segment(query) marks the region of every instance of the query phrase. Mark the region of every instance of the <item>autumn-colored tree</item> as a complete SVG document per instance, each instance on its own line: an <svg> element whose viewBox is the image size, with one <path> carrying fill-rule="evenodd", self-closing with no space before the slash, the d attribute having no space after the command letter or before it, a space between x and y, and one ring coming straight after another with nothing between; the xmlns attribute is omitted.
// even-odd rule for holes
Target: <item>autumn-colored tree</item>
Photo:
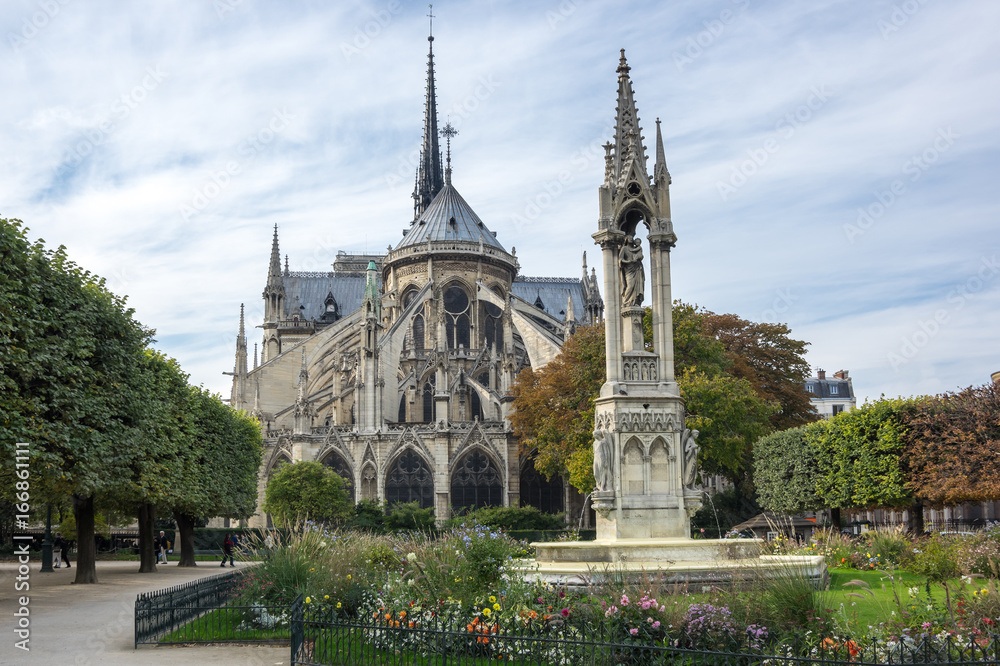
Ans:
<svg viewBox="0 0 1000 666"><path fill-rule="evenodd" d="M935 505L949 505L1000 499L1000 384L988 384L983 386L967 388L957 393L948 393L922 401L906 414L907 437L903 455L903 467L909 487L914 494Z"/></svg>
<svg viewBox="0 0 1000 666"><path fill-rule="evenodd" d="M582 327L565 343L559 356L537 372L528 367L520 373L511 391L516 409L511 417L512 428L519 438L522 455L535 455L535 468L549 478L558 475L565 476L570 484L587 493L594 487L592 447L593 436L594 402L605 379L605 337L603 324Z"/></svg>
<svg viewBox="0 0 1000 666"><path fill-rule="evenodd" d="M710 338L719 341L725 349L732 364L728 371L732 376L748 380L755 392L766 401L779 403L780 409L771 416L771 424L777 430L803 425L819 418L805 389L805 383L811 372L804 356L808 343L790 338L790 329L784 324L750 322L733 314L719 314L704 312L701 317L704 330Z"/></svg>
<svg viewBox="0 0 1000 666"><path fill-rule="evenodd" d="M521 372L512 390L515 410L511 418L515 433L521 440L522 454L535 456L535 468L547 476L564 475L572 485L587 493L595 486L592 471L592 440L594 402L605 379L605 353L604 324L579 329L565 345L560 355L537 373L528 368ZM709 313L695 306L677 301L673 306L673 325L675 369L688 417L687 426L701 430L699 461L705 472L723 474L749 491L750 451L754 440L772 430L770 419L779 408L777 402L759 394L749 379L730 375L734 362L722 342L706 334L703 318ZM651 315L648 309L643 325L646 331L646 348L652 350Z"/></svg>

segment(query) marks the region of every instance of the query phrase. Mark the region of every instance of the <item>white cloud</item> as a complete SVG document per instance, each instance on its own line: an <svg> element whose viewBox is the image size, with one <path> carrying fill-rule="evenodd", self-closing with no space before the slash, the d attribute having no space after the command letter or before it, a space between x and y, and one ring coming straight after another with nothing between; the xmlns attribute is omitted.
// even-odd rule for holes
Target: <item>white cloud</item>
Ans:
<svg viewBox="0 0 1000 666"><path fill-rule="evenodd" d="M849 368L860 395L930 393L983 382L1000 364L995 356L999 282L988 281L908 362L895 367L886 359L975 272L978 262L997 251L995 182L1000 145L1000 69L994 44L1000 6L981 0L940 3L762 3L754 0L613 4L568 0L558 3L438 3L435 48L440 118L460 127L453 149L456 186L507 248L515 245L525 274L578 276L582 250L601 268L590 234L596 227L596 188L602 178L602 150L614 113L618 48L626 47L648 150L661 117L671 173L673 216L679 242L672 256L675 297L752 319L779 316L812 345L809 360L828 369ZM0 214L25 220L34 235L68 247L71 256L128 296L142 322L157 329L161 348L179 359L194 381L226 393L240 301L257 317L274 223L294 270L330 264L337 250L380 251L398 240L411 215L412 152L419 146L426 67L426 9L387 2L273 4L251 0L123 6L112 2L57 2L58 10L30 31L43 3L18 0L0 17L0 85L7 93L0 114ZM844 231L897 180L906 187L859 236ZM960 136L913 180L906 161L932 148L939 131L949 127ZM771 139L778 146L724 201L718 188ZM524 213L563 171L571 177L537 216ZM280 132L266 133L277 110L294 116ZM206 204L187 220L180 211L201 193ZM807 113L800 111L817 89L830 92ZM219 174L233 161L240 167L221 187ZM779 314L773 306L783 292L793 299ZM892 13L903 4L920 8L902 17ZM166 74L151 82L149 68Z"/></svg>

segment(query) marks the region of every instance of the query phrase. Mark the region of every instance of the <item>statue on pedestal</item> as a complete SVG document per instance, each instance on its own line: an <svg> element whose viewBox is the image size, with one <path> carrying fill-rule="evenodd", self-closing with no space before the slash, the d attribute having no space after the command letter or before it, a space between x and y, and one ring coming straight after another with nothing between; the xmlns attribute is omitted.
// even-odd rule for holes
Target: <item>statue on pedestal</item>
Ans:
<svg viewBox="0 0 1000 666"><path fill-rule="evenodd" d="M593 447L594 451L594 458L593 469L597 491L614 491L613 458L612 446L607 432L597 428L593 433L594 441Z"/></svg>
<svg viewBox="0 0 1000 666"><path fill-rule="evenodd" d="M640 242L634 235L627 238L619 253L619 267L621 275L621 288L622 306L627 307L641 307L644 296L644 285L645 277L643 265L643 254Z"/></svg>
<svg viewBox="0 0 1000 666"><path fill-rule="evenodd" d="M683 468L682 471L682 483L685 488L693 488L697 478L698 467L697 466L697 457L699 446L696 440L699 435L699 431L685 428L682 435Z"/></svg>

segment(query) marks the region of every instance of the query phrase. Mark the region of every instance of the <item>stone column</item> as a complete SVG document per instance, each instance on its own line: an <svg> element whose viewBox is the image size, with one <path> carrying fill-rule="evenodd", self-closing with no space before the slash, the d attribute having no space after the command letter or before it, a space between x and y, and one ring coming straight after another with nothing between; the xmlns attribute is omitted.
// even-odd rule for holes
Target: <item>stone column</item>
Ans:
<svg viewBox="0 0 1000 666"><path fill-rule="evenodd" d="M670 248L673 242L672 235L661 233L649 233L649 239L653 279L655 283L653 289L654 299L652 303L653 319L654 351L658 354L660 361L660 382L675 382L672 324L672 293L670 279Z"/></svg>
<svg viewBox="0 0 1000 666"><path fill-rule="evenodd" d="M622 323L621 316L621 290L618 263L618 252L625 234L610 230L604 230L592 235L602 249L606 309L605 314L606 342L607 357L606 362L606 386L621 381Z"/></svg>

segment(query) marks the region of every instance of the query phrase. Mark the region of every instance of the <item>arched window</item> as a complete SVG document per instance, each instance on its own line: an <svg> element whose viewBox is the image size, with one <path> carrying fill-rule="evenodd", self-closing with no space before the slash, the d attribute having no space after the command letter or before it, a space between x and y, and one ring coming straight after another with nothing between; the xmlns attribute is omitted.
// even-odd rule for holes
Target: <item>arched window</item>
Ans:
<svg viewBox="0 0 1000 666"><path fill-rule="evenodd" d="M564 491L562 478L557 475L548 480L536 470L533 457L523 465L520 476L520 502L522 506L532 506L545 513L559 513L565 510L564 505Z"/></svg>
<svg viewBox="0 0 1000 666"><path fill-rule="evenodd" d="M503 480L501 472L484 452L478 449L473 449L458 462L452 474L451 487L451 503L456 511L463 512L487 506L502 506Z"/></svg>
<svg viewBox="0 0 1000 666"><path fill-rule="evenodd" d="M406 421L406 394L400 396L398 411L398 415L397 422L402 423Z"/></svg>
<svg viewBox="0 0 1000 666"><path fill-rule="evenodd" d="M361 497L365 500L377 500L376 474L374 466L370 464L364 467L361 477Z"/></svg>
<svg viewBox="0 0 1000 666"><path fill-rule="evenodd" d="M434 504L434 493L433 478L430 468L420 455L411 449L407 449L398 457L387 475L385 485L386 502L391 505L401 503L418 502L421 508L431 508Z"/></svg>
<svg viewBox="0 0 1000 666"><path fill-rule="evenodd" d="M321 461L324 465L333 469L345 482L345 487L353 504L355 501L355 495L353 479L353 475L348 464L344 458L335 452L331 452Z"/></svg>
<svg viewBox="0 0 1000 666"><path fill-rule="evenodd" d="M446 289L443 296L448 349L466 348L467 350L470 346L470 320L469 316L470 302L469 298L465 291L459 287L453 286Z"/></svg>
<svg viewBox="0 0 1000 666"><path fill-rule="evenodd" d="M413 348L418 351L421 351L425 349L425 328L424 319L422 314L418 314L414 317L412 326Z"/></svg>
<svg viewBox="0 0 1000 666"><path fill-rule="evenodd" d="M483 317L484 341L486 348L497 350L502 348L503 340L503 332L501 319L502 311L499 307L489 302L483 301Z"/></svg>

